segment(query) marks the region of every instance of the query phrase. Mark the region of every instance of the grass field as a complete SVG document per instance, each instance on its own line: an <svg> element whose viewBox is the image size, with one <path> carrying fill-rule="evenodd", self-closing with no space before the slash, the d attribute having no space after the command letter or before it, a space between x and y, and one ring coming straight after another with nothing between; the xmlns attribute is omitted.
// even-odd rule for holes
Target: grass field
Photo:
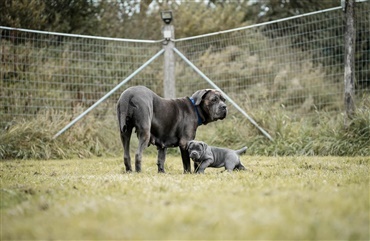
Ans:
<svg viewBox="0 0 370 241"><path fill-rule="evenodd" d="M66 239L191 239L240 239L244 240L259 239L294 239L369 240L369 157L266 157L242 156L242 162L250 170L242 172L226 173L219 169L206 169L205 175L182 174L182 164L179 157L169 155L167 159L167 174L157 174L155 157L144 156L143 173L123 173L121 158L106 158L42 161L38 160L14 161L1 161L1 240L19 239Z"/></svg>

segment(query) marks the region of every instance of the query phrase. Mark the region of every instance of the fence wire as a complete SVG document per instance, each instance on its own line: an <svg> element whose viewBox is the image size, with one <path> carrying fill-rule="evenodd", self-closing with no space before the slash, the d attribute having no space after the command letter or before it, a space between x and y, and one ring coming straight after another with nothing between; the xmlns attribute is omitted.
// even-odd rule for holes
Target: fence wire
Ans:
<svg viewBox="0 0 370 241"><path fill-rule="evenodd" d="M340 8L285 20L196 37L175 40L176 47L206 75L247 110L258 108L267 110L274 107L283 108L294 115L303 116L320 111L331 111L338 112L343 110L344 42L344 14ZM163 47L161 41L141 41L80 36L25 30L17 30L0 26L1 61L0 84L0 126L4 127L22 118L27 120L36 116L46 110L54 110L56 115L68 113L73 118L98 100L149 59ZM356 97L360 99L370 93L370 7L368 2L357 3L356 14ZM176 58L176 96L188 96L198 89L211 87L186 65L180 58ZM160 95L163 95L163 56L159 58L132 79L122 90L132 85L146 85ZM119 90L94 112L100 115L114 114L114 106L121 92Z"/></svg>

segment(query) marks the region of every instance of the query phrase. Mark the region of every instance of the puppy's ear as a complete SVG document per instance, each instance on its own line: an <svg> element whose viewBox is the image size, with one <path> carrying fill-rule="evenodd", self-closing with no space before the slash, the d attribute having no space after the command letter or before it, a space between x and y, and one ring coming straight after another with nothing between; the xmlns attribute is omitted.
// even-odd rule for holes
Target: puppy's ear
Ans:
<svg viewBox="0 0 370 241"><path fill-rule="evenodd" d="M196 106L198 106L201 102L204 96L210 91L212 90L208 89L202 89L204 90L199 90L195 92L192 96L192 97L194 100Z"/></svg>
<svg viewBox="0 0 370 241"><path fill-rule="evenodd" d="M192 141L188 141L186 144L185 150L189 150L190 144L191 146Z"/></svg>
<svg viewBox="0 0 370 241"><path fill-rule="evenodd" d="M200 142L201 148L202 146L202 151L205 152L208 146L205 142Z"/></svg>

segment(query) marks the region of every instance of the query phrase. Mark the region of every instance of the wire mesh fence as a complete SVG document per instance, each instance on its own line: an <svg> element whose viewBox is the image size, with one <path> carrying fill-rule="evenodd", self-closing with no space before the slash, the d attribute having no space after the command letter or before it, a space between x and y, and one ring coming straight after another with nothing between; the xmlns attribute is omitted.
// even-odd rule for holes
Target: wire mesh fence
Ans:
<svg viewBox="0 0 370 241"><path fill-rule="evenodd" d="M248 109L277 107L289 111L291 115L300 116L308 115L320 111L343 111L344 42L345 20L341 7L328 10L284 20L250 26L233 31L227 31L195 37L177 40L176 47L182 52L211 79L215 81L224 91L231 94ZM357 4L356 15L356 28L357 32L356 45L356 96L360 99L365 95L369 95L370 83L370 34L369 3ZM177 81L192 86L196 84L201 88L206 86L203 82L189 83L189 79L199 78L188 72L187 66L179 65L183 67L177 67Z"/></svg>
<svg viewBox="0 0 370 241"><path fill-rule="evenodd" d="M1 28L1 71L0 104L1 121L3 124L21 117L27 118L35 116L46 109L52 109L59 113L67 112L73 116L94 103L127 76L140 66L160 49L160 45L152 41L132 41L116 39L92 38L87 37L24 31L18 31ZM162 71L158 71L155 62L153 67L147 69L135 79L140 83L149 86L159 92L158 86L162 86L160 81ZM99 108L97 113L105 114L117 100L119 93L117 93Z"/></svg>
<svg viewBox="0 0 370 241"><path fill-rule="evenodd" d="M220 87L246 109L275 107L283 109L294 115L303 116L320 111L343 111L344 16L341 7L266 24L260 24L213 34L175 40L176 47L202 71ZM0 27L1 58L0 107L0 126L4 127L21 118L32 118L48 109L54 110L56 114L70 114L72 118L94 103L161 49L163 42L102 38L24 30ZM356 28L357 32L356 45L356 95L359 99L370 92L370 3L357 3L356 16ZM188 96L198 89L211 87L177 56L176 61L176 96ZM160 95L163 95L163 57L160 57L131 80L122 90L132 85L146 85ZM118 91L94 111L96 115L114 114L116 102L121 91Z"/></svg>

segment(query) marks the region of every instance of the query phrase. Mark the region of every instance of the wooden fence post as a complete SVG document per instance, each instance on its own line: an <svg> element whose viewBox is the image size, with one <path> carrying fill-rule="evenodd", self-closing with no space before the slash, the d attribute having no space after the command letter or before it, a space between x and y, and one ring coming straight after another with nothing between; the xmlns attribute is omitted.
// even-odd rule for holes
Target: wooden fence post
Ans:
<svg viewBox="0 0 370 241"><path fill-rule="evenodd" d="M176 97L175 86L175 58L173 49L175 45L173 40L175 36L174 35L174 26L170 24L165 24L163 28L163 34L165 39L163 43L163 49L165 50L164 55L164 97L167 98L174 98Z"/></svg>
<svg viewBox="0 0 370 241"><path fill-rule="evenodd" d="M346 23L345 34L345 57L344 64L345 68L344 75L344 102L346 114L347 116L345 125L348 125L348 119L352 119L354 115L355 111L355 102L354 98L355 90L355 40L356 36L355 23L355 0L345 0L345 4L344 7Z"/></svg>

